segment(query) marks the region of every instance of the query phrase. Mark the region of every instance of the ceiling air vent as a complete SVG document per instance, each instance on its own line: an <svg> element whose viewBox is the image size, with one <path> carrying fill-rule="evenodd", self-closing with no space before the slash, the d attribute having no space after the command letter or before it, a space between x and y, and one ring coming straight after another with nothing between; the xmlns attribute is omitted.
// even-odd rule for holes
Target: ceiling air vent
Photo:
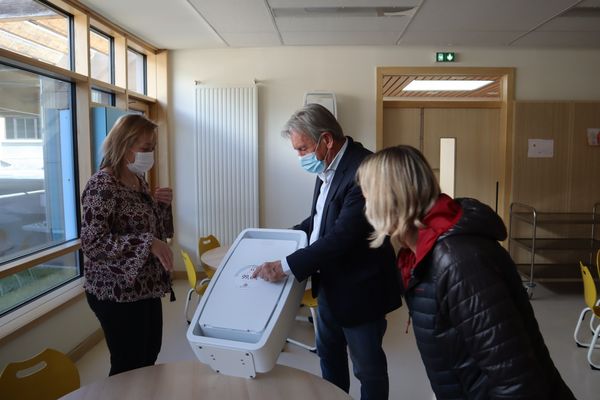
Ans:
<svg viewBox="0 0 600 400"><path fill-rule="evenodd" d="M296 8L272 8L274 17L363 17L394 17L411 16L417 7L410 7L318 7Z"/></svg>

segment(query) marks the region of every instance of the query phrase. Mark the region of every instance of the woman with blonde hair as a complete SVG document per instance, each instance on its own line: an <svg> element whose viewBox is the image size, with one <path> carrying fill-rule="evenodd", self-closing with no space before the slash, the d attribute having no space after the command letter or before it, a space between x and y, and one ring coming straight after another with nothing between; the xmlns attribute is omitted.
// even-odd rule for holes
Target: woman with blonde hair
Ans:
<svg viewBox="0 0 600 400"><path fill-rule="evenodd" d="M109 350L111 364L110 375L154 364L160 351L162 340L162 310L161 297L172 292L169 272L173 270L173 258L171 250L165 240L173 235L173 222L171 210L172 192L170 188L159 188L152 194L143 175L153 167L156 141L156 124L140 115L130 114L120 118L109 133L103 145L104 157L97 172L90 178L82 194L81 247L86 258L84 269L85 282L84 286L88 302L101 324Z"/></svg>
<svg viewBox="0 0 600 400"><path fill-rule="evenodd" d="M385 149L366 158L358 169L358 179L366 201L366 216L374 228L371 246L378 247L388 235L397 250L397 265L401 273L405 299L408 306L418 347L432 387L437 399L575 399L554 365L540 331L527 295L513 261L499 242L506 238L506 229L501 219L492 209L474 199L453 199L441 192L434 174L421 152L409 146L398 146Z"/></svg>

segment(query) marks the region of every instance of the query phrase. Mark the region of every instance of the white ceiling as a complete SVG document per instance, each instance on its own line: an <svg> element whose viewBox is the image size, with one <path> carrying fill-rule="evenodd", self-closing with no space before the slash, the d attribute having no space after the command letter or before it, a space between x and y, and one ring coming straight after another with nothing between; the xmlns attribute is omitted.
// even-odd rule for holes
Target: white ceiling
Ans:
<svg viewBox="0 0 600 400"><path fill-rule="evenodd" d="M333 45L450 46L600 48L600 0L125 0L79 0L84 4L118 25L158 48L168 49L283 46L304 45L312 46Z"/></svg>

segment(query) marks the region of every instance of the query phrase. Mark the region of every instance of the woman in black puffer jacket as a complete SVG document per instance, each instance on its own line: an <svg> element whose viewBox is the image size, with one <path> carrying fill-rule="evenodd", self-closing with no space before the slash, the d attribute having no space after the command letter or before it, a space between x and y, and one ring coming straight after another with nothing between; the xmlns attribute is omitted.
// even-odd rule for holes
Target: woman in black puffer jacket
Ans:
<svg viewBox="0 0 600 400"><path fill-rule="evenodd" d="M540 331L527 295L512 259L498 242L506 238L506 230L502 221L489 207L473 199L453 199L441 193L433 172L420 152L409 146L399 146L383 150L366 158L358 172L358 178L366 200L366 215L375 229L372 245L378 247L389 234L398 251L398 261L416 339L428 376L437 399L575 399L554 365Z"/></svg>

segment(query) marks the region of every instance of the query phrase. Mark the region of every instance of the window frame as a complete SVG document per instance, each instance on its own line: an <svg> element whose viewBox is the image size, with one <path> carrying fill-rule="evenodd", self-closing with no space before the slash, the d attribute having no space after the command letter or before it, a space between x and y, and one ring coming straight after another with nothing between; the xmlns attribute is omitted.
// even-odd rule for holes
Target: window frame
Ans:
<svg viewBox="0 0 600 400"><path fill-rule="evenodd" d="M83 278L83 254L79 250L81 225L80 218L82 209L77 195L75 201L76 238L66 240L60 243L43 246L22 255L11 258L0 264L0 279L17 273L63 256L69 254L62 249L66 246L77 252L76 257L79 269L78 275L50 289L36 295L0 314L0 331L6 316L51 293L73 282ZM55 74L49 74L39 70L5 60L0 56L0 63L19 70L71 84L70 98L71 110L71 129L73 153L71 155L73 162L73 177L79 178L78 142L76 122L77 118L76 107L76 83L67 77L62 77ZM81 192L79 179L74 179L73 185L74 193L78 194Z"/></svg>
<svg viewBox="0 0 600 400"><path fill-rule="evenodd" d="M110 76L110 82L105 82L112 85L116 84L115 83L115 41L114 37L106 33L100 29L90 24L90 31L109 40L109 54ZM90 78L94 79L92 76L91 67L90 65ZM91 53L91 44L90 46L90 55Z"/></svg>
<svg viewBox="0 0 600 400"><path fill-rule="evenodd" d="M142 64L143 74L142 78L143 84L143 91L141 92L129 88L129 70L128 68L127 83L127 89L132 92L138 93L146 96L148 92L148 71L147 62L148 64L147 55L143 52L138 50L131 46L127 46L127 51L130 51L135 54L142 57ZM127 58L127 63L129 63L128 56Z"/></svg>
<svg viewBox="0 0 600 400"><path fill-rule="evenodd" d="M70 0L43 0L39 2L72 17L69 27L71 63L70 70L65 68L0 47L0 61L27 71L71 82L73 86L73 112L72 121L75 131L73 146L75 157L75 179L77 183L76 195L80 195L92 172L91 161L92 157L90 124L92 88L113 93L117 107L127 110L130 99L144 101L149 104L151 117L159 124L159 141L167 143L168 139L166 121L167 97L167 71L168 52L161 50L124 30L120 27L84 5ZM11 335L48 314L83 295L83 278L81 277L52 290L0 317L0 340ZM89 31L92 26L114 38L113 44L114 48L113 85L91 78L89 52L90 44ZM80 238L72 242L62 244L68 249L54 247L24 256L0 267L0 277L8 276L43 263L48 260L60 257L69 252L77 252L80 262L84 259L80 249ZM127 51L128 47L145 56L144 78L145 94L127 90ZM167 187L169 178L167 145L157 147L156 179L158 183ZM80 204L77 200L77 204L78 236L80 233Z"/></svg>
<svg viewBox="0 0 600 400"><path fill-rule="evenodd" d="M72 71L74 70L76 65L75 54L75 47L74 32L75 34L74 24L75 16L59 4L54 4L63 2L53 2L46 0L31 0L49 8L57 14L66 17L68 20L67 28L68 32L67 44L69 49L68 60L69 58L69 64L66 68L61 66L49 63L45 61L36 59L31 56L20 53L15 53L24 57L29 58L32 60L39 61L63 70ZM2 48L1 50L10 51L11 50ZM20 38L21 40L25 41L28 39Z"/></svg>
<svg viewBox="0 0 600 400"><path fill-rule="evenodd" d="M91 100L92 104L97 105L107 106L111 107L115 107L116 103L116 94L109 90L103 89L96 86L92 86L90 90L92 94L94 91L103 93L104 94L110 95L111 99L111 104L109 104L94 102L93 99Z"/></svg>

